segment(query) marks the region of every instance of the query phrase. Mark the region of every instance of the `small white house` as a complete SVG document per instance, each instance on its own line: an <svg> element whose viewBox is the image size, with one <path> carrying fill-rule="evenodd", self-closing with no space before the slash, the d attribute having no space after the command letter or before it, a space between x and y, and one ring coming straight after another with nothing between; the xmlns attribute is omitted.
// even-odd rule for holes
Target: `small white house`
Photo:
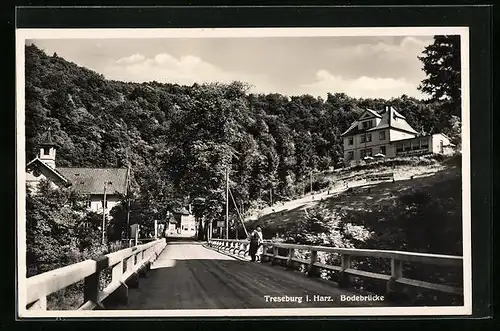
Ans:
<svg viewBox="0 0 500 331"><path fill-rule="evenodd" d="M165 235L168 237L178 237L191 238L197 236L197 224L194 215L192 215L191 211L185 208L181 208L173 212L173 214L168 221Z"/></svg>
<svg viewBox="0 0 500 331"><path fill-rule="evenodd" d="M120 202L120 196L127 194L128 188L129 171L125 168L98 168L56 167L56 154L57 146L52 137L50 130L42 136L39 155L26 165L26 183L35 191L38 183L43 179L47 179L52 183L53 187L69 187L79 193L87 196L87 207L92 211L109 215L109 211Z"/></svg>

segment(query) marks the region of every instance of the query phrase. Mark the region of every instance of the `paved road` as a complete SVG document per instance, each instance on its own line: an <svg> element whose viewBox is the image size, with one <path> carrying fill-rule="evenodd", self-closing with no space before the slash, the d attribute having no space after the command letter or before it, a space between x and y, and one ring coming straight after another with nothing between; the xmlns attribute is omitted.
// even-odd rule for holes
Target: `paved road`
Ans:
<svg viewBox="0 0 500 331"><path fill-rule="evenodd" d="M381 305L380 303L362 303L340 302L341 294L355 294L346 292L335 287L333 282L327 283L320 280L309 278L297 272L288 271L281 267L264 264L241 261L206 248L196 243L173 243L168 245L153 265L146 278L140 278L140 287L136 289L129 289L129 304L125 306L114 307L114 309L150 310L157 309L231 309L254 308L297 308L320 307L372 306ZM284 297L299 297L302 302L270 302L270 297ZM329 301L315 301L319 296L330 297Z"/></svg>

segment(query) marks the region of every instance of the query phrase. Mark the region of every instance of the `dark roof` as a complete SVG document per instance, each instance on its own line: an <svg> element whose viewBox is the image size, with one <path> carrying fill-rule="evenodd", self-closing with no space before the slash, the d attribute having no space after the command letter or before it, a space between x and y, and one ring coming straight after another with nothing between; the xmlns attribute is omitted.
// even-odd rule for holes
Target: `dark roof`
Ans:
<svg viewBox="0 0 500 331"><path fill-rule="evenodd" d="M366 111L367 112L368 112L374 116L380 118L383 116L374 110L370 109L367 108L359 117L360 119Z"/></svg>
<svg viewBox="0 0 500 331"><path fill-rule="evenodd" d="M418 132L411 127L407 122L405 117L391 107L389 111L384 113L380 122L377 126L368 130L371 131L386 128L391 128L411 133L417 134Z"/></svg>
<svg viewBox="0 0 500 331"><path fill-rule="evenodd" d="M185 208L179 208L175 210L172 212L176 214L186 215L190 215L189 211Z"/></svg>
<svg viewBox="0 0 500 331"><path fill-rule="evenodd" d="M39 166L42 166L48 169L58 176L67 186L71 185L71 182L61 173L55 169L49 166L44 162L42 161L37 157L31 161L26 165L26 169L28 170L33 169Z"/></svg>
<svg viewBox="0 0 500 331"><path fill-rule="evenodd" d="M378 125L374 127L367 129L359 129L359 120L363 115L366 111L361 114L358 118L358 120L354 121L352 124L341 136L352 135L365 132L369 132L377 130L386 128L390 128L406 132L417 134L417 133L406 121L405 117L398 112L393 108L389 106L389 109L381 114L378 114L380 121ZM366 110L374 115L375 112L369 109Z"/></svg>
<svg viewBox="0 0 500 331"><path fill-rule="evenodd" d="M53 138L51 129L49 129L41 136L39 145L42 146L57 146L56 142L55 141Z"/></svg>
<svg viewBox="0 0 500 331"><path fill-rule="evenodd" d="M106 193L111 194L115 193L122 194L127 194L127 180L128 170L125 168L57 168L57 171L70 180L75 190L80 193L89 194L104 194L104 186L106 182Z"/></svg>
<svg viewBox="0 0 500 331"><path fill-rule="evenodd" d="M360 122L356 121L340 136L350 135L354 135L360 133L362 133L368 131L367 129L359 129L358 125L359 123Z"/></svg>

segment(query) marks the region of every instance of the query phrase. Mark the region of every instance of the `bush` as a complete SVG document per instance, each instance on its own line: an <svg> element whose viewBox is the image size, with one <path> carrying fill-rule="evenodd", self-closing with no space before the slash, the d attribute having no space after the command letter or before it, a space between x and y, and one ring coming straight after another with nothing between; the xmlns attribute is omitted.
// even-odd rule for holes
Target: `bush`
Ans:
<svg viewBox="0 0 500 331"><path fill-rule="evenodd" d="M313 182L312 189L313 187L313 191L318 191L326 188L329 187L331 183L329 179L323 178L322 178Z"/></svg>
<svg viewBox="0 0 500 331"><path fill-rule="evenodd" d="M70 191L62 189L52 189L49 183L41 180L37 192L31 192L28 188L26 199L26 249L27 277L42 273L106 254L120 249L120 243L101 244L101 233L97 227L100 222L99 215L84 210L81 203L84 199ZM81 285L75 284L48 297L48 307L54 309L68 309L74 306L77 297L81 296Z"/></svg>

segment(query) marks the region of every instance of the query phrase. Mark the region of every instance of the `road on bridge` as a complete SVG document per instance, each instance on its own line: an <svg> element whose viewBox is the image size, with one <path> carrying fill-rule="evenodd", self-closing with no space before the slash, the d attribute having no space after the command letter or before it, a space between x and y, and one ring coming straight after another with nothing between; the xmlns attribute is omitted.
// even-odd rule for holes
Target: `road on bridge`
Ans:
<svg viewBox="0 0 500 331"><path fill-rule="evenodd" d="M169 244L153 264L146 278L141 278L139 288L135 289L129 288L129 305L112 307L112 309L129 310L190 309L232 309L255 308L285 308L387 306L385 302L363 302L341 301L341 295L358 295L360 294L336 287L335 283L311 278L300 273L286 270L282 267L265 264L241 261L204 247L198 243L178 243ZM272 298L296 297L295 302L272 302Z"/></svg>

